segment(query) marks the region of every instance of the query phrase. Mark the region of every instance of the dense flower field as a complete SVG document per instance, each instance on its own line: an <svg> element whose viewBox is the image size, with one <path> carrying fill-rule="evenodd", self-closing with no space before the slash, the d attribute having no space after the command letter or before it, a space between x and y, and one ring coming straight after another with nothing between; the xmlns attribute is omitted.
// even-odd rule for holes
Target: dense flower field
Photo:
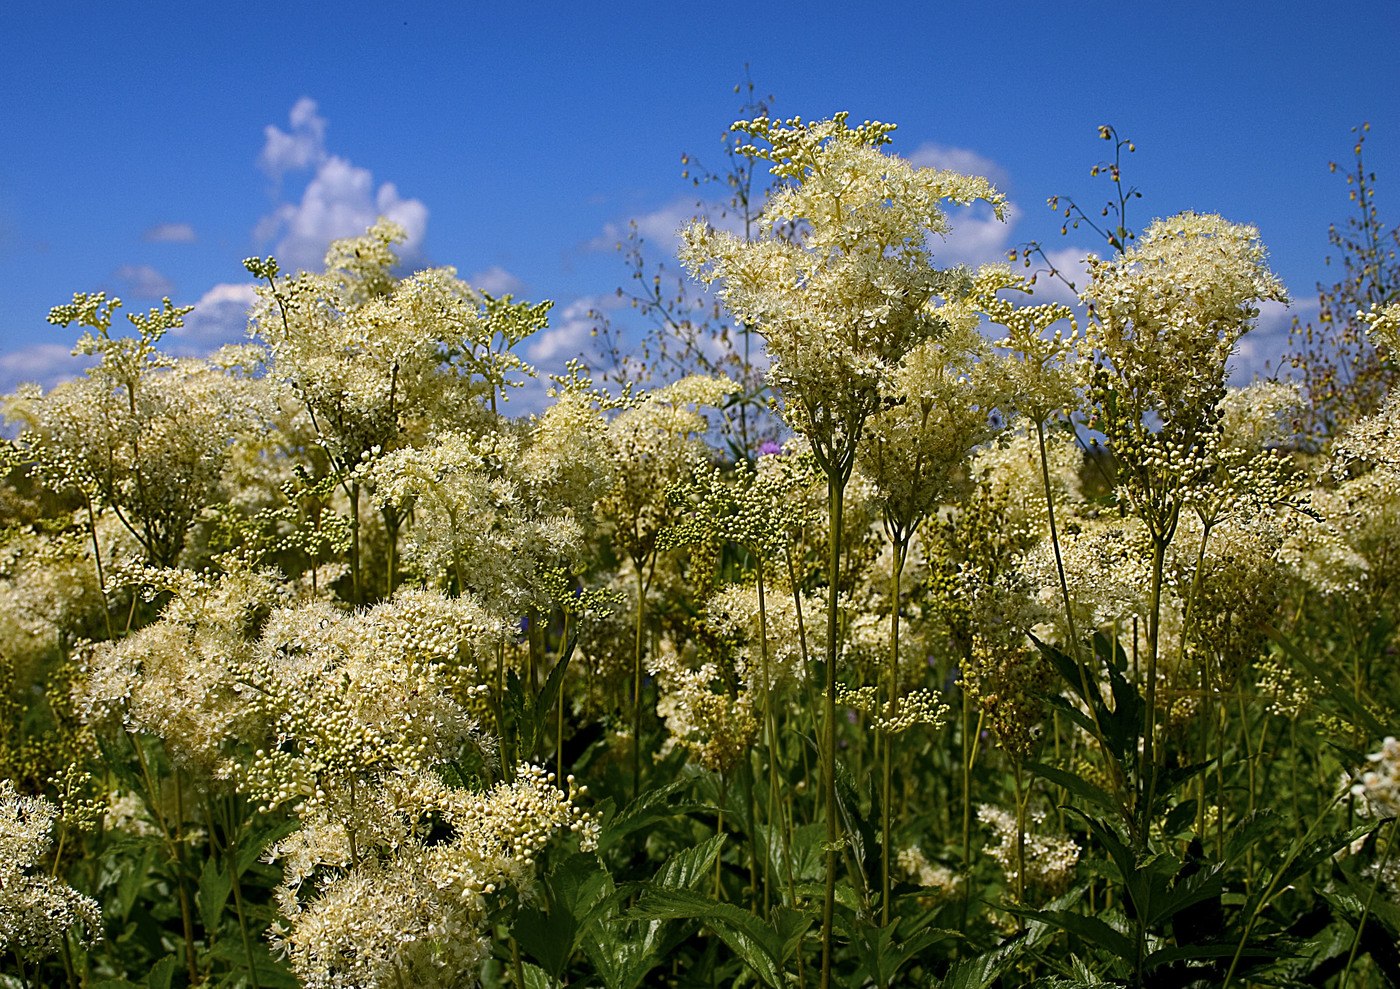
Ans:
<svg viewBox="0 0 1400 989"><path fill-rule="evenodd" d="M322 273L283 272L273 257L244 262L262 286L246 343L201 359L168 357L160 343L189 311L169 304L118 324L120 300L82 293L49 315L94 363L81 379L8 396L0 578L0 982L12 986L150 987L713 986L1373 986L1400 984L1399 727L1400 397L1386 395L1400 338L1399 280L1357 314L1339 351L1309 339L1296 379L1229 385L1229 362L1265 300L1285 299L1254 228L1189 212L1129 232L1121 213L1073 308L1037 300L1023 268L939 266L950 206L1005 204L987 179L915 167L888 152L889 124L816 121L758 119L737 123L736 159L769 167L775 184L744 235L699 221L686 230L680 262L723 306L727 374L607 383L574 364L536 416L509 417L502 399L531 370L513 349L547 323L550 308L477 292L447 267L401 274L391 222L331 246Z"/></svg>

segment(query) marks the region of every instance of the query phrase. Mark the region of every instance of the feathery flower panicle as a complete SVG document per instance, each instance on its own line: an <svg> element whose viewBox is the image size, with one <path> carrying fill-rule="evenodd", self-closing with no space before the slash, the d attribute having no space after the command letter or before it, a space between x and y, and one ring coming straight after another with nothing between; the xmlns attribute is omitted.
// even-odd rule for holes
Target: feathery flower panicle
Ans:
<svg viewBox="0 0 1400 989"><path fill-rule="evenodd" d="M289 803L296 814L307 814L325 805L331 818L353 822L367 813L370 805L360 799L364 781L372 775L403 769L423 770L458 757L465 747L484 744L471 710L477 672L471 660L503 637L503 626L469 598L448 599L430 592L412 592L364 612L349 614L318 604L274 612L239 679L265 724L269 739L241 769L242 784L266 809Z"/></svg>
<svg viewBox="0 0 1400 989"><path fill-rule="evenodd" d="M170 595L159 620L120 640L89 644L83 652L80 675L73 688L73 701L83 721L94 727L108 726L140 731L162 738L170 754L207 777L226 777L235 771L237 759L231 747L240 739L258 734L259 715L237 673L250 658L258 621L279 601L280 588L269 573L243 570L216 577L187 571L136 566L117 570L113 582L135 585L149 598L163 592Z"/></svg>
<svg viewBox="0 0 1400 989"><path fill-rule="evenodd" d="M1085 633L1114 627L1126 628L1147 613L1148 562L1149 544L1147 534L1138 519L1101 518L1078 520L1064 526L1059 537L1059 549L1077 628ZM1064 624L1063 605L1052 543L1043 539L1016 561L1019 574L1033 589L1048 616L1059 625ZM1067 635L1067 629L1061 629L1061 636Z"/></svg>
<svg viewBox="0 0 1400 989"><path fill-rule="evenodd" d="M1001 506L1004 517L1002 523L1004 530L1028 542L1036 540L1047 531L1047 514L1038 443L1034 434L1021 428L1006 432L974 453L969 468L970 475L978 490L976 497ZM1073 435L1057 430L1046 437L1046 452L1052 490L1056 506L1066 506L1083 500L1079 473L1085 459Z"/></svg>
<svg viewBox="0 0 1400 989"><path fill-rule="evenodd" d="M999 425L994 414L1004 394L999 362L995 362L974 325L950 327L943 336L921 342L906 354L893 373L885 400L869 419L860 448L859 470L874 483L887 533L903 545L925 520L950 498L970 453L993 436Z"/></svg>
<svg viewBox="0 0 1400 989"><path fill-rule="evenodd" d="M85 942L102 937L101 915L95 902L37 867L49 848L52 827L59 810L45 798L21 795L10 780L0 780L0 951L36 958L59 951L65 934L76 924L82 924Z"/></svg>
<svg viewBox="0 0 1400 989"><path fill-rule="evenodd" d="M1078 327L1071 308L1059 303L1018 306L997 294L1003 291L1032 293L1032 285L1005 265L984 265L978 271L972 294L967 304L973 311L986 315L993 323L1006 329L1006 336L995 344L998 349L1007 352L1008 357L999 368L1007 406L1037 423L1043 423L1060 411L1076 407L1078 400L1073 362L1078 338ZM1066 335L1059 323L1068 323L1070 333Z"/></svg>
<svg viewBox="0 0 1400 989"><path fill-rule="evenodd" d="M659 691L657 713L664 721L669 735L668 744L683 747L704 769L724 773L733 769L748 753L759 732L759 724L750 685L744 682L727 682L717 663L707 662L694 669L689 666L669 643L651 661L650 673L656 678Z"/></svg>
<svg viewBox="0 0 1400 989"><path fill-rule="evenodd" d="M959 873L940 863L931 863L918 844L898 849L897 862L901 871L913 882L941 897L951 895L959 889L963 880Z"/></svg>
<svg viewBox="0 0 1400 989"><path fill-rule="evenodd" d="M39 533L27 527L9 532L0 544L0 613L7 617L0 625L0 662L13 670L18 682L35 682L40 666L62 636L97 637L103 628L102 614L105 604L96 580L92 554L93 538L87 530L86 513L73 517L72 525L58 532ZM113 515L98 517L99 543L129 552L138 548Z"/></svg>
<svg viewBox="0 0 1400 989"><path fill-rule="evenodd" d="M690 571L692 581L703 588L710 583L726 546L737 546L754 556L764 578L776 577L783 570L779 565L799 531L815 522L818 513L803 501L814 480L809 459L796 452L786 458L762 457L756 462L742 459L731 467L722 467L699 455L684 481L671 486L666 495L679 518L663 531L659 545L663 550L679 546L691 546Z"/></svg>
<svg viewBox="0 0 1400 989"><path fill-rule="evenodd" d="M1400 479L1400 394L1392 393L1388 395L1379 411L1348 429L1333 448L1334 472L1342 476L1361 465L1384 473L1393 482ZM1370 311L1357 314L1368 326L1368 332L1376 346L1392 361L1400 357L1400 303L1392 303L1385 307L1374 305Z"/></svg>
<svg viewBox="0 0 1400 989"><path fill-rule="evenodd" d="M1387 736L1379 750L1367 756L1369 766L1348 778L1350 794L1358 798L1357 810L1364 815L1385 818L1400 817L1400 742L1393 736Z"/></svg>
<svg viewBox="0 0 1400 989"><path fill-rule="evenodd" d="M18 441L33 475L55 491L79 491L96 503L112 508L140 545L146 560L160 566L174 565L184 547L190 526L203 510L215 502L222 474L236 442L258 429L261 421L261 387L205 360L165 358L153 350L149 361L117 373L104 360L83 378L63 383L46 393L24 392L6 401L5 415L25 426Z"/></svg>
<svg viewBox="0 0 1400 989"><path fill-rule="evenodd" d="M1221 402L1221 450L1233 449L1253 453L1285 445L1294 438L1292 420L1302 405L1303 397L1298 384L1288 381L1257 380L1241 388L1229 388Z"/></svg>
<svg viewBox="0 0 1400 989"><path fill-rule="evenodd" d="M1086 390L1094 409L1091 425L1104 433L1118 463L1121 495L1148 525L1155 540L1168 542L1185 492L1207 482L1214 471L1228 361L1257 314L1260 300L1287 301L1282 284L1265 264L1265 251L1253 227L1229 223L1217 216L1186 213L1151 224L1133 248L1110 260L1089 259L1091 282L1080 297L1091 307L1092 318L1084 342L1089 371Z"/></svg>
<svg viewBox="0 0 1400 989"><path fill-rule="evenodd" d="M610 485L594 506L594 511L620 552L639 567L644 566L657 550L663 533L678 520L680 513L666 494L673 486L684 483L709 451L701 438L709 426L701 408L718 406L739 387L730 379L694 375L650 393L631 395L626 406L607 423L607 443L614 470Z"/></svg>
<svg viewBox="0 0 1400 989"><path fill-rule="evenodd" d="M1362 609L1372 615L1388 613L1388 600L1393 603L1400 559L1400 531L1394 521L1400 508L1400 487L1383 471L1372 471L1344 481L1332 489L1318 488L1309 493L1306 508L1318 518L1317 524L1300 524L1287 534L1280 555L1312 589L1339 602L1351 597L1363 602Z"/></svg>
<svg viewBox="0 0 1400 989"><path fill-rule="evenodd" d="M1048 899L1067 888L1073 877L1081 849L1069 838L1028 832L1024 837L1025 886L1039 889ZM1008 887L1018 887L1017 826L1015 816L1001 809L984 803L978 807L978 821L991 830L997 843L987 850L1001 867ZM1031 822L1038 827L1043 825L1046 817L1042 810L1031 814Z"/></svg>
<svg viewBox="0 0 1400 989"><path fill-rule="evenodd" d="M761 691L763 687L763 638L759 626L766 626L766 653L769 691L778 691L803 683L809 675L808 662L809 658L825 652L825 624L812 618L820 613L820 604L814 596L803 594L801 598L802 625L799 629L798 605L789 591L777 587L765 595L761 622L757 588L753 583L728 584L711 596L705 604L704 621L707 628L717 635L736 642L735 667L739 677Z"/></svg>
<svg viewBox="0 0 1400 989"><path fill-rule="evenodd" d="M1242 670L1258 662L1266 651L1267 630L1289 590L1288 569L1279 556L1285 539L1293 525L1310 525L1312 521L1271 511L1233 514L1213 523L1207 536L1200 521L1192 516L1182 520L1180 538L1166 560L1168 582L1182 619L1179 634L1185 637L1179 656L1190 665L1174 672L1182 686L1200 685L1202 667L1211 672L1214 686L1231 687ZM1165 665L1169 676L1172 672L1170 662ZM1205 540L1204 554L1198 549Z"/></svg>
<svg viewBox="0 0 1400 989"><path fill-rule="evenodd" d="M551 406L530 421L528 443L521 454L518 469L520 482L532 499L569 511L581 521L591 520L594 504L610 488L616 469L608 443L608 429L604 411L584 387L565 387L557 392Z"/></svg>
<svg viewBox="0 0 1400 989"><path fill-rule="evenodd" d="M479 967L490 951L490 913L498 892L509 886L528 895L537 856L561 833L573 831L585 851L596 842L598 824L577 805L586 791L569 778L566 791L559 788L552 773L522 763L512 780L481 792L449 787L432 773L408 769L386 774L365 790L365 800L381 805L395 825L378 834L367 834L357 850L334 842L332 828L311 839L299 832L272 847L270 858L284 863L284 883L275 893L282 916L271 935L305 986L329 989L393 989L398 986L469 987L477 984Z"/></svg>
<svg viewBox="0 0 1400 989"><path fill-rule="evenodd" d="M932 265L936 239L950 228L941 204L987 201L1000 218L1005 200L985 179L920 168L879 151L893 126L870 122L851 128L844 113L829 120L806 124L798 118L779 123L764 116L734 127L768 146L746 145L740 153L773 162L772 173L791 183L770 197L759 219L760 237L750 242L698 222L685 230L681 259L693 276L707 283L722 283L720 296L733 316L764 334L771 358L769 380L782 392L785 418L810 441L825 473L843 472L895 366L917 343L942 333L948 321L937 312L936 299L959 299L968 293L972 280L964 270L942 271ZM776 231L796 223L800 229L796 240L776 235Z"/></svg>
<svg viewBox="0 0 1400 989"><path fill-rule="evenodd" d="M403 561L438 586L455 586L457 592L475 594L490 609L503 616L518 616L548 603L538 579L541 569L570 564L582 550L583 530L567 509L541 504L527 497L518 481L521 445L518 437L506 432L490 432L479 436L450 431L439 434L431 444L386 453L363 471L381 502L402 512L413 511L415 523L403 548Z"/></svg>

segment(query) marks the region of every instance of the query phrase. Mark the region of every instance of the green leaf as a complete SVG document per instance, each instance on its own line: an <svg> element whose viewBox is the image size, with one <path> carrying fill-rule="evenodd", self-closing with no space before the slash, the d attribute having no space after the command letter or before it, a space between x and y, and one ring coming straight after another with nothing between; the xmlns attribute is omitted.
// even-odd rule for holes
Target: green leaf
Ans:
<svg viewBox="0 0 1400 989"><path fill-rule="evenodd" d="M1100 807L1117 816L1122 816L1122 808L1107 791L1072 772L1060 769L1036 762L1028 762L1027 766L1032 772L1095 805Z"/></svg>
<svg viewBox="0 0 1400 989"><path fill-rule="evenodd" d="M542 719L547 722L551 716L567 669L575 649L578 637L578 625L574 622L570 628L570 632L561 656L554 666L534 702L534 717L538 724ZM547 729L547 725L537 724L537 730Z"/></svg>
<svg viewBox="0 0 1400 989"><path fill-rule="evenodd" d="M535 965L526 962L521 965L526 989L557 989L560 985L559 980Z"/></svg>
<svg viewBox="0 0 1400 989"><path fill-rule="evenodd" d="M564 860L541 881L545 896L545 909L528 905L519 911L512 926L512 932L523 949L551 976L559 978L579 944L581 937L619 895L610 876L593 856L579 853Z"/></svg>
<svg viewBox="0 0 1400 989"><path fill-rule="evenodd" d="M701 894L688 890L647 887L631 915L651 919L698 919L712 930L763 983L773 989L785 989L786 979L784 972L784 942L775 931L753 914L732 904L716 902Z"/></svg>
<svg viewBox="0 0 1400 989"><path fill-rule="evenodd" d="M852 936L851 940L860 958L862 982L882 986L893 985L900 970L908 961L938 941L962 936L954 932L920 925L918 921L895 920L884 927L855 915L850 924L843 924Z"/></svg>
<svg viewBox="0 0 1400 989"><path fill-rule="evenodd" d="M152 966L145 983L147 989L170 989L171 980L178 966L178 962L175 956L166 956Z"/></svg>
<svg viewBox="0 0 1400 989"><path fill-rule="evenodd" d="M940 985L940 989L987 989L1000 978L1003 973L1025 953L1028 943L1025 935L1019 934L1005 940L995 948L976 957L955 962L949 969Z"/></svg>
<svg viewBox="0 0 1400 989"><path fill-rule="evenodd" d="M232 883L227 871L218 866L214 856L205 860L201 873L196 894L196 901L204 927L211 937L218 929L224 907L231 893Z"/></svg>
<svg viewBox="0 0 1400 989"><path fill-rule="evenodd" d="M1159 897L1154 898L1152 909L1146 914L1146 922L1149 928L1164 923L1188 908L1204 901L1218 898L1224 890L1223 865L1217 863L1204 870L1182 879Z"/></svg>
<svg viewBox="0 0 1400 989"><path fill-rule="evenodd" d="M665 889L692 889L706 878L712 875L715 864L726 838L725 834L718 834L694 847L675 853L658 871L649 884L650 888Z"/></svg>
<svg viewBox="0 0 1400 989"><path fill-rule="evenodd" d="M598 843L599 851L603 852L614 846L624 837L634 831L651 826L659 821L670 820L687 813L703 811L703 806L695 802L678 803L673 798L679 793L692 788L692 780L682 779L643 793L623 810L615 819L604 824L601 830Z"/></svg>
<svg viewBox="0 0 1400 989"><path fill-rule="evenodd" d="M1114 928L1100 918L1077 913L1067 910L1054 909L1039 911L1013 911L1025 917L1038 920L1052 927L1077 936L1091 944L1102 946L1130 965L1136 961L1136 948L1133 940Z"/></svg>

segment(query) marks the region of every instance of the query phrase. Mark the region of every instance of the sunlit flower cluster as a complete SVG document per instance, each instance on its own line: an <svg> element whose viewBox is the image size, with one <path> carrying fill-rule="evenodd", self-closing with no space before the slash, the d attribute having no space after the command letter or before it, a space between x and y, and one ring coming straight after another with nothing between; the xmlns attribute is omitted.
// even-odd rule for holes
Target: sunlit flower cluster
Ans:
<svg viewBox="0 0 1400 989"><path fill-rule="evenodd" d="M66 931L80 923L86 938L101 937L102 926L97 904L41 869L40 860L48 851L57 808L44 798L21 795L10 780L0 780L0 950L38 957L58 950Z"/></svg>
<svg viewBox="0 0 1400 989"><path fill-rule="evenodd" d="M978 807L977 819L992 832L995 844L986 849L1001 867L1008 886L1018 886L1020 862L1024 862L1026 888L1035 887L1050 896L1062 891L1073 878L1080 852L1079 846L1068 838L1046 834L1029 832L1019 835L1015 816L998 807L984 804ZM1030 814L1028 823L1038 828L1044 825L1046 815L1041 810ZM1025 845L1018 855L1018 838Z"/></svg>

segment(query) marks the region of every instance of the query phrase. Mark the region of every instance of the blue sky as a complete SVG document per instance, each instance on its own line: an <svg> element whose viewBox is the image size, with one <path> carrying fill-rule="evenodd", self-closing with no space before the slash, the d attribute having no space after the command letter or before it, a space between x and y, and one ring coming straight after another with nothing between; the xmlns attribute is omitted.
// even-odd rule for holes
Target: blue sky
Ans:
<svg viewBox="0 0 1400 989"><path fill-rule="evenodd" d="M1108 150L1095 133L1106 122L1136 142L1127 177L1142 190L1136 221L1190 208L1256 224L1305 317L1325 268L1327 226L1349 215L1345 184L1327 165L1350 162L1353 126L1368 120L1367 162L1378 174L1381 215L1400 219L1400 0L1341 6L1299 2L1131 4L833 3L651 3L491 5L342 2L338 4L13 3L0 9L0 343L0 390L72 372L72 333L46 325L47 310L79 291L107 290L141 311L164 295L198 307L187 334L171 344L190 353L239 336L248 289L240 259L275 252L288 264L314 265L331 237L356 233L380 211L407 222L418 264L450 264L483 288L557 302L549 335L525 346L546 371L589 344L587 310L612 306L627 269L611 245L635 218L662 256L696 196L680 173L682 152L719 164L723 131L740 109L733 88L748 73L778 114L820 118L839 110L899 124L892 151L927 162L987 170L1016 207L1004 228L971 217L947 247L949 260L990 260L1032 237L1069 260L1097 246L1086 230L1064 238L1045 198L1065 193L1096 209L1110 190L1087 172ZM1284 347L1288 314L1269 311L1243 363L1258 367Z"/></svg>

